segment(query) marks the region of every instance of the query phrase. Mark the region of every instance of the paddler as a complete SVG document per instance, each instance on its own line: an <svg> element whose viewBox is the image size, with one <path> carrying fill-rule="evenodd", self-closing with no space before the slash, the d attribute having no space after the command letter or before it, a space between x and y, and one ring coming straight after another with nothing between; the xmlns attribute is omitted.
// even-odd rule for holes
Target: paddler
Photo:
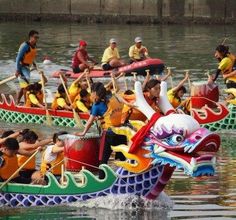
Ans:
<svg viewBox="0 0 236 220"><path fill-rule="evenodd" d="M103 132L101 142L101 146L99 156L100 164L107 164L110 156L112 152L111 146L116 146L122 144L127 144L127 140L126 136L122 135L118 135L114 133L111 129L112 126L117 127L121 126L121 118L123 105L120 101L116 95L107 96L107 91L102 82L97 82L92 85L91 90L92 91L91 96L93 103L90 114L90 116L87 122L83 131L81 132L77 132L76 135L80 136L84 136L88 131L95 119L99 118L100 122ZM118 152L116 155L116 159L125 160L125 158L122 153ZM105 174L101 169L99 173L99 178L102 179L105 177Z"/></svg>
<svg viewBox="0 0 236 220"><path fill-rule="evenodd" d="M53 144L48 146L47 147L43 153L42 157L41 170L42 174L44 175L47 173L45 172L50 172L53 174L54 174L58 181L60 181L61 175L61 166L64 165L64 141L59 137L62 135L68 134L67 132L61 131L62 132L54 133L53 136Z"/></svg>
<svg viewBox="0 0 236 220"><path fill-rule="evenodd" d="M55 95L55 97L53 101L51 106L52 110L72 110L72 107L67 99L66 92L63 85L61 83L58 87L57 92Z"/></svg>
<svg viewBox="0 0 236 220"><path fill-rule="evenodd" d="M179 107L182 103L182 98L187 91L185 87L183 86L186 81L188 80L189 76L188 72L186 72L184 79L178 83L178 85L173 88L169 90L168 90L167 94L169 101L171 104L175 109Z"/></svg>
<svg viewBox="0 0 236 220"><path fill-rule="evenodd" d="M225 79L227 89L228 88L236 88L236 73L234 65L235 65L235 56L230 53L229 51L229 47L228 47L224 45L218 45L215 52L215 57L219 62L218 68L213 78L212 77L213 82L216 81L220 73L222 73L224 79Z"/></svg>
<svg viewBox="0 0 236 220"><path fill-rule="evenodd" d="M236 105L236 88L229 88L231 89L226 89L224 90L228 95L225 100L226 102L226 104L232 104Z"/></svg>

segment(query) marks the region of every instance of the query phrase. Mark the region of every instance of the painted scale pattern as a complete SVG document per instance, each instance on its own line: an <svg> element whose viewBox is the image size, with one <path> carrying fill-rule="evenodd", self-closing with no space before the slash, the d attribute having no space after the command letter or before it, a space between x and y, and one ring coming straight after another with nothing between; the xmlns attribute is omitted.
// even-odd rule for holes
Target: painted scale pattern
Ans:
<svg viewBox="0 0 236 220"><path fill-rule="evenodd" d="M223 119L219 121L212 123L210 123L202 125L202 127L204 127L211 131L229 130L233 130L236 129L236 105L231 104L228 106L229 110L229 114Z"/></svg>
<svg viewBox="0 0 236 220"><path fill-rule="evenodd" d="M115 182L109 188L102 190L98 192L85 194L71 195L32 195L28 194L6 193L2 193L0 199L0 205L6 205L12 207L25 206L23 207L32 206L41 206L56 205L65 203L74 202L95 198L101 196L105 196L109 194L134 194L142 196L149 196L150 191L154 190L155 186L158 184L160 180L164 188L169 179L164 175L163 177L164 166L156 165L149 170L141 174L135 174L125 170L123 168L119 168L116 172L117 176L118 176Z"/></svg>

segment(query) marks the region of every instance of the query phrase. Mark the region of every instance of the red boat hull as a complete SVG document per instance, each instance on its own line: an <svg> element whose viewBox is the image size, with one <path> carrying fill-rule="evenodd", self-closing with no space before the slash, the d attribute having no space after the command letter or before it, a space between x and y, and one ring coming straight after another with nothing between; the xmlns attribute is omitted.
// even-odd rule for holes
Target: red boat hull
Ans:
<svg viewBox="0 0 236 220"><path fill-rule="evenodd" d="M164 69L164 64L162 60L158 59L148 59L141 61L137 62L124 66L118 68L118 73L125 72L127 76L128 75L131 75L131 72L135 72L139 75L144 75L145 77L146 73L145 70L150 70L150 74L162 74L162 73ZM99 69L93 69L92 71L91 69L89 76L93 78L99 78L106 77L110 77L110 75L111 71L106 71ZM67 78L76 78L81 74L79 73L74 73L72 72L74 71L61 69L53 73L52 77L58 78L60 73L63 72Z"/></svg>

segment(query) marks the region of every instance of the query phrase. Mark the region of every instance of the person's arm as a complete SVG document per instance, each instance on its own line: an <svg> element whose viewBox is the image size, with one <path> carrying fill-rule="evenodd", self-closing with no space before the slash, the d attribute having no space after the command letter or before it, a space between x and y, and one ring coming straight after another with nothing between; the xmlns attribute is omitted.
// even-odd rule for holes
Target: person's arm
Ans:
<svg viewBox="0 0 236 220"><path fill-rule="evenodd" d="M170 71L168 71L168 73L162 77L156 79L162 81L163 81L167 80L170 75L171 77L172 72ZM157 77L158 77L158 76L157 75Z"/></svg>
<svg viewBox="0 0 236 220"><path fill-rule="evenodd" d="M79 132L75 133L75 135L80 136L84 136L90 128L91 127L93 123L96 118L96 116L92 115L91 114L87 122L83 131L84 132Z"/></svg>
<svg viewBox="0 0 236 220"><path fill-rule="evenodd" d="M88 56L88 60L94 63L94 65L98 64L98 62L94 59L92 57Z"/></svg>
<svg viewBox="0 0 236 220"><path fill-rule="evenodd" d="M56 145L55 144L52 148L52 151L50 152L55 153L59 153L64 151L64 147L59 147Z"/></svg>
<svg viewBox="0 0 236 220"><path fill-rule="evenodd" d="M39 147L44 146L52 142L52 140L50 137L49 139L45 139L37 142L33 144L25 143L26 142L21 142L19 143L20 149L21 150L27 150L25 151L29 150L33 150L32 149L34 150L38 148Z"/></svg>
<svg viewBox="0 0 236 220"><path fill-rule="evenodd" d="M120 96L117 94L115 94L115 96L119 101L120 102L130 107L133 107L135 108L138 107L133 104L128 102Z"/></svg>
<svg viewBox="0 0 236 220"><path fill-rule="evenodd" d="M213 78L212 79L214 83L216 81L218 77L221 72L220 68L219 70L218 68L217 70Z"/></svg>
<svg viewBox="0 0 236 220"><path fill-rule="evenodd" d="M227 74L223 74L223 78L226 79L230 77L236 76L236 70L233 71Z"/></svg>
<svg viewBox="0 0 236 220"><path fill-rule="evenodd" d="M72 110L72 107L67 104L64 98L58 98L57 101L58 106L67 110Z"/></svg>
<svg viewBox="0 0 236 220"><path fill-rule="evenodd" d="M85 112L85 113L90 111L88 109L81 101L77 100L76 102L76 106L79 110L80 111Z"/></svg>
<svg viewBox="0 0 236 220"><path fill-rule="evenodd" d="M172 89L174 93L175 92L178 91L179 88L183 86L184 83L188 80L189 76L188 72L186 72L184 79L181 81L180 82L177 86Z"/></svg>
<svg viewBox="0 0 236 220"><path fill-rule="evenodd" d="M142 51L143 56L146 58L150 58L148 52L147 48L143 46Z"/></svg>
<svg viewBox="0 0 236 220"><path fill-rule="evenodd" d="M77 56L78 60L82 63L88 67L89 67L89 63L85 60L83 56L80 52L81 51L78 51Z"/></svg>
<svg viewBox="0 0 236 220"><path fill-rule="evenodd" d="M0 145L4 143L7 138L17 138L20 134L20 132L18 131L16 132L15 132L12 134L4 138L0 138Z"/></svg>
<svg viewBox="0 0 236 220"><path fill-rule="evenodd" d="M21 61L22 61L25 54L28 50L29 47L28 44L24 43L20 46L19 51L16 58L16 75L19 76L20 74L21 65Z"/></svg>
<svg viewBox="0 0 236 220"><path fill-rule="evenodd" d="M142 90L144 90L147 83L150 79L150 71L146 71L146 77L144 81L142 86Z"/></svg>
<svg viewBox="0 0 236 220"><path fill-rule="evenodd" d="M41 104L40 103L37 98L34 94L30 94L29 97L29 98L31 102L32 103L37 106L41 108L45 108L45 106Z"/></svg>
<svg viewBox="0 0 236 220"><path fill-rule="evenodd" d="M135 62L136 60L134 58L134 48L132 45L129 49L129 58L133 61Z"/></svg>

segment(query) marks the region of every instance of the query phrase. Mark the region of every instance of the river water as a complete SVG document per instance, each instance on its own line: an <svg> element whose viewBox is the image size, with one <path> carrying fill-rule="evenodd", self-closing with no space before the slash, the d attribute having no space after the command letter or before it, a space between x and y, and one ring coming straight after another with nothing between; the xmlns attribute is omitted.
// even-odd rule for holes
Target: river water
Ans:
<svg viewBox="0 0 236 220"><path fill-rule="evenodd" d="M236 37L235 26L183 26L179 25L161 26L119 25L84 25L72 23L0 23L0 63L1 79L11 75L15 70L14 60L20 43L25 40L30 29L35 29L39 31L40 37L38 45L39 51L37 60L38 64L45 72L49 80L48 88L54 92L59 81L50 77L52 72L60 68L70 68L71 57L79 39L87 40L89 54L100 62L103 51L111 37L117 38L121 56L128 60L128 49L136 36L142 36L143 44L149 48L150 57L158 57L165 61L167 67L175 67L173 78L174 83L183 78L185 69L189 69L191 82L207 80L204 74L209 69L212 73L216 69L217 63L213 56L215 47L227 38L225 43L230 46L232 52L236 52ZM138 206L131 208L121 205L126 202L128 198L120 198L120 202L114 201L111 205L101 200L96 203L74 204L67 206L19 209L0 209L0 219L102 219L192 219L236 219L236 165L236 156L235 131L221 133L222 143L217 158L216 174L212 177L192 178L185 175L181 171L176 171L157 204L147 204L143 207ZM50 128L39 126L32 127L46 137L52 132ZM22 125L12 125L1 122L0 125L2 129L12 128L17 129L22 128ZM41 65L45 56L49 56L54 64L47 66ZM8 83L10 89L17 89L17 82ZM39 80L39 75L33 71L32 76L33 80ZM224 87L223 80L219 79L220 88ZM132 86L131 78L128 85Z"/></svg>

